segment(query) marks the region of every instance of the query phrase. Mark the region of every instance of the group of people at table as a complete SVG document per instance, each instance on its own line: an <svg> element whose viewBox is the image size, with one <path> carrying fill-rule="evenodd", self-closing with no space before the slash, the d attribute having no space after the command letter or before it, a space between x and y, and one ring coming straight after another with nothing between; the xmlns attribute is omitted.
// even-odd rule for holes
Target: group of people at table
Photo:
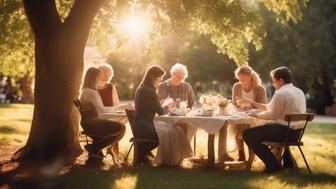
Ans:
<svg viewBox="0 0 336 189"><path fill-rule="evenodd" d="M103 64L97 67L92 67L87 70L81 89L80 98L82 113L81 125L87 133L106 135L104 138L93 138L93 143L85 145L85 149L89 152L89 156L102 157L102 149L111 145L115 146L125 133L125 121L111 120L108 114L126 109L135 109L136 114L134 122L134 136L149 139L156 139L159 143L139 143L137 161L145 163L153 157L152 150L158 147L154 162L158 165L179 165L182 160L192 156L192 150L190 144L190 138L186 135L187 129L177 124L173 125L155 120L155 116L169 113L176 105L176 101L186 101L188 108L192 109L197 103L192 87L184 80L189 76L185 65L178 63L172 66L169 79L162 81L165 74L164 69L156 65L149 67L135 93L135 108L131 103L123 104L119 102L117 91L114 85L109 82L113 76L113 68L107 64ZM266 120L265 124L252 128L245 124L234 125L239 161L246 161L244 150L244 143L262 160L266 167L264 172L269 173L280 170L281 166L267 146L262 142L267 141L281 142L285 139L287 130L284 118L285 114L294 113L306 113L306 103L304 93L292 84L292 72L286 67L279 67L270 72L273 87L276 89L271 101L267 104L267 96L265 88L261 84L261 78L250 66L244 65L236 68L235 77L239 80L234 85L232 91L232 105L246 112L250 116ZM304 128L302 124L294 124L289 130L288 140L298 140L300 129ZM284 166L293 168L293 163L289 153L289 149L284 150ZM226 152L222 158L223 161L234 161ZM171 103L163 103L166 98L172 98Z"/></svg>

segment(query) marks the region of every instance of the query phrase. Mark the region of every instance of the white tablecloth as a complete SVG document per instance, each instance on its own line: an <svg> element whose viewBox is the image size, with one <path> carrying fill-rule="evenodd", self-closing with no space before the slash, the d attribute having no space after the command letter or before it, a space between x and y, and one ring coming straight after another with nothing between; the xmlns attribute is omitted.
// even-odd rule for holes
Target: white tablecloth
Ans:
<svg viewBox="0 0 336 189"><path fill-rule="evenodd" d="M162 116L158 116L154 119L156 120L165 122L169 124L174 124L179 122L182 123L186 123L191 127L196 128L200 128L207 132L209 134L214 134L220 131L224 124L244 124L255 125L256 123L256 118L244 115L231 115L227 116L219 115L210 117L202 116L170 116L164 115Z"/></svg>
<svg viewBox="0 0 336 189"><path fill-rule="evenodd" d="M123 124L126 124L128 121L126 114L127 113L121 112L117 112L115 113L105 113L101 114L99 118L102 119L106 119L119 122Z"/></svg>

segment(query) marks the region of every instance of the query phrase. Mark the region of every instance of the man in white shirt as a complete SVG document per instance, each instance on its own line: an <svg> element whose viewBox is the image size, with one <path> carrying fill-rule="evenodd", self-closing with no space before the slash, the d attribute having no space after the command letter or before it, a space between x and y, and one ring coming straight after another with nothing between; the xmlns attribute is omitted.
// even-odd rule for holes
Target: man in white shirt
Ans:
<svg viewBox="0 0 336 189"><path fill-rule="evenodd" d="M306 103L304 93L298 88L291 83L291 71L286 67L280 67L271 71L272 83L276 90L269 104L262 104L243 99L238 103L249 104L263 111L256 113L250 113L251 116L263 119L268 120L268 123L262 126L248 129L243 132L243 139L246 143L265 164L266 166L265 173L271 173L280 170L281 166L267 146L262 143L265 141L281 142L285 140L287 131L287 122L284 120L285 114L296 113L306 113ZM289 132L288 141L295 141L297 140L304 125L300 123L291 125ZM292 168L293 164L290 154L289 149L285 149L284 156L284 166Z"/></svg>

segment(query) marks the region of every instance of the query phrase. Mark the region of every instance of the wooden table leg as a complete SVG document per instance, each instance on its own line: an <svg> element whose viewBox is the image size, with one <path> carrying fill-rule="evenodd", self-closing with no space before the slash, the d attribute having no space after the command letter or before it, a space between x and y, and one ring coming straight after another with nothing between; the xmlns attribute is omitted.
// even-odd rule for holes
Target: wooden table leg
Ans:
<svg viewBox="0 0 336 189"><path fill-rule="evenodd" d="M193 143L194 141L193 148L193 154L196 158L196 132L194 136L194 140Z"/></svg>
<svg viewBox="0 0 336 189"><path fill-rule="evenodd" d="M251 170L252 164L255 158L255 154L252 150L252 149L249 148L248 151L249 151L249 155L246 167L247 170Z"/></svg>
<svg viewBox="0 0 336 189"><path fill-rule="evenodd" d="M221 128L219 132L218 145L218 158L219 162L224 163L225 163L225 158L227 155L227 126L229 125L225 124L224 124L222 128Z"/></svg>
<svg viewBox="0 0 336 189"><path fill-rule="evenodd" d="M209 134L208 137L208 164L209 168L213 168L215 164L215 160L214 147L214 141L215 135L213 134Z"/></svg>

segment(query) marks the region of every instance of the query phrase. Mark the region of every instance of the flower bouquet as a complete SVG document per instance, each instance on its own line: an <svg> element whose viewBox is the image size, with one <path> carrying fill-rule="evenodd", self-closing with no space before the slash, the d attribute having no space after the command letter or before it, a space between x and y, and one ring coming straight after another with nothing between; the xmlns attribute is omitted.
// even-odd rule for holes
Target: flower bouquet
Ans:
<svg viewBox="0 0 336 189"><path fill-rule="evenodd" d="M217 110L219 115L227 115L228 113L227 109L230 103L230 100L221 95L217 95L210 94L206 95L201 95L199 101L202 104L203 114L213 114L214 110Z"/></svg>
<svg viewBox="0 0 336 189"><path fill-rule="evenodd" d="M226 98L222 96L219 96L218 99L217 103L218 113L220 115L227 115L228 113L228 107L230 103L230 102L231 101Z"/></svg>

